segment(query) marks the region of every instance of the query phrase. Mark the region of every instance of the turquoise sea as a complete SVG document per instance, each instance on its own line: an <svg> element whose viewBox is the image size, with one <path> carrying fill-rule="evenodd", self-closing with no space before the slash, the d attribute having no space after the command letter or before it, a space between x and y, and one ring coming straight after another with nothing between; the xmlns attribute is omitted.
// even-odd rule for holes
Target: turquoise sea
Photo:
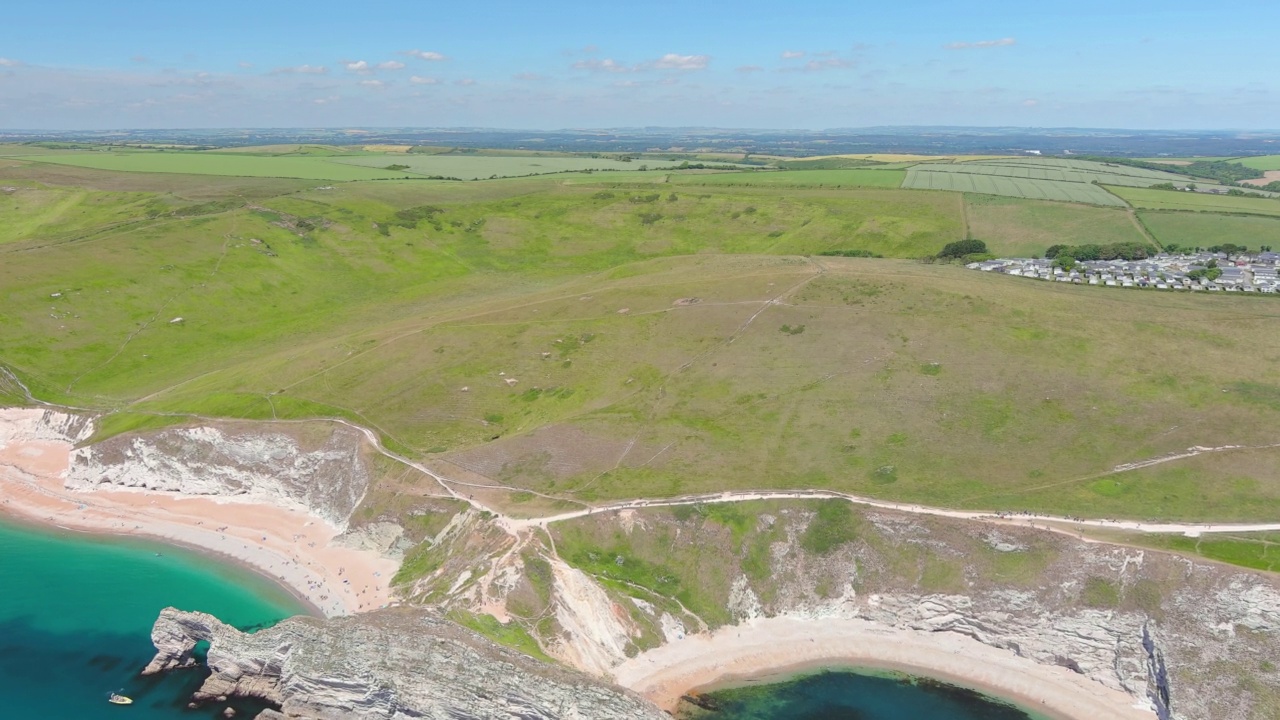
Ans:
<svg viewBox="0 0 1280 720"><path fill-rule="evenodd" d="M1037 715L969 689L898 673L848 670L826 670L791 678L785 681L713 691L703 696L718 708L709 712L690 712L687 716L709 720L1043 720L1043 716Z"/></svg>
<svg viewBox="0 0 1280 720"><path fill-rule="evenodd" d="M158 677L140 678L138 674L155 653L150 641L150 626L164 606L209 612L242 629L265 625L306 610L279 586L249 571L170 546L70 532L38 530L0 520L0 699L0 716L7 719L84 720L123 718L138 720L218 718L226 705L209 705L194 711L185 708L189 695L204 678L204 670L181 671ZM120 691L136 700L133 706L113 706L105 701L111 691ZM260 706L244 703L237 706L250 718Z"/></svg>

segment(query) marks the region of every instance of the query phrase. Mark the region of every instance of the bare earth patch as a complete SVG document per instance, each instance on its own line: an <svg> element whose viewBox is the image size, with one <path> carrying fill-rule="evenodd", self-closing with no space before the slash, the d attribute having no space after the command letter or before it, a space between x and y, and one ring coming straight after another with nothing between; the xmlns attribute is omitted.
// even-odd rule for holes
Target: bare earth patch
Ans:
<svg viewBox="0 0 1280 720"><path fill-rule="evenodd" d="M1266 171L1264 178L1243 180L1242 183L1261 187L1273 182L1280 181L1280 170L1273 170L1271 171Z"/></svg>

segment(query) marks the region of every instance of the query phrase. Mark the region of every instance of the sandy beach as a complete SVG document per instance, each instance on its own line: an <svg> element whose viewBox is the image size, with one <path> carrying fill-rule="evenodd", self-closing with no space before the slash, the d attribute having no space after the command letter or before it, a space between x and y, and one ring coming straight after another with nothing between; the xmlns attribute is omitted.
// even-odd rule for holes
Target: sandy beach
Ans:
<svg viewBox="0 0 1280 720"><path fill-rule="evenodd" d="M13 430L32 410L0 409L0 423L10 430L0 434L0 512L17 519L71 530L149 538L206 551L248 566L285 586L320 614L331 617L376 609L390 602L390 581L399 564L374 552L333 545L341 530L305 511L223 498L128 489L75 492L62 487L72 448L69 442L29 436Z"/></svg>
<svg viewBox="0 0 1280 720"><path fill-rule="evenodd" d="M1134 698L1063 668L1047 666L954 633L931 633L891 628L859 619L774 617L723 628L714 633L689 636L632 658L612 670L617 682L673 712L681 695L694 690L761 677L779 678L806 669L835 666L894 669L945 680L1015 702L1028 709L1062 720L1154 720L1154 711L1136 705Z"/></svg>

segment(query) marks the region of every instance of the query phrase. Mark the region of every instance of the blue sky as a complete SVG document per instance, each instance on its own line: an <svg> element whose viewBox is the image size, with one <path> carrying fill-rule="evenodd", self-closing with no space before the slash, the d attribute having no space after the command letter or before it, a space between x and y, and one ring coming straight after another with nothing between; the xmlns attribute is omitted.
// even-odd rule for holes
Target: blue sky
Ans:
<svg viewBox="0 0 1280 720"><path fill-rule="evenodd" d="M0 18L0 128L471 126L538 129L656 125L756 128L822 128L882 125L995 125L1151 128L1280 128L1280 89L1272 55L1280 22L1280 1L1242 0L1227 4L1185 0L983 0L728 2L497 2L390 2L138 0L14 0Z"/></svg>

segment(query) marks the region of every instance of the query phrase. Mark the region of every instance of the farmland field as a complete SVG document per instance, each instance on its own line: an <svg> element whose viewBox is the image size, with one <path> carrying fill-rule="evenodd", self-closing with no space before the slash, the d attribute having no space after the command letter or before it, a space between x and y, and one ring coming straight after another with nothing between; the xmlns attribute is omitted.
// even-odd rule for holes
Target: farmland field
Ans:
<svg viewBox="0 0 1280 720"><path fill-rule="evenodd" d="M987 172L970 173L955 169L939 171L935 168L960 166L930 165L911 167L902 187L912 189L927 189L1081 203L1104 206L1124 207L1124 202L1100 187L1088 183L1038 179L1009 177Z"/></svg>
<svg viewBox="0 0 1280 720"><path fill-rule="evenodd" d="M1097 206L1002 197L991 195L965 194L971 237L983 240L993 254L1017 257L1040 257L1049 246L1056 244L1074 245L1092 243L1102 244L1147 241L1123 209Z"/></svg>
<svg viewBox="0 0 1280 720"><path fill-rule="evenodd" d="M1143 188L1111 187L1110 190L1137 208L1161 210L1181 210L1207 212L1280 216L1280 200L1264 198L1251 198L1149 189Z"/></svg>
<svg viewBox="0 0 1280 720"><path fill-rule="evenodd" d="M1276 170L1280 170L1280 155L1257 156L1256 157L1242 158L1234 161L1254 169L1263 171Z"/></svg>
<svg viewBox="0 0 1280 720"><path fill-rule="evenodd" d="M248 146L220 148L213 150L202 151L203 154L243 154L269 156L308 156L327 157L339 155L350 155L361 151L359 147L316 144L280 144L276 145Z"/></svg>
<svg viewBox="0 0 1280 720"><path fill-rule="evenodd" d="M274 177L337 181L403 178L407 173L335 163L324 157L266 157L247 155L179 152L175 153L145 152L94 152L60 155L46 155L23 158L33 161L115 171L254 177ZM384 164L392 164L388 158Z"/></svg>
<svg viewBox="0 0 1280 720"><path fill-rule="evenodd" d="M1138 214L1146 226L1162 244L1175 243L1181 248L1201 247L1230 243L1256 249L1262 244L1280 248L1280 218L1165 211L1145 211Z"/></svg>
<svg viewBox="0 0 1280 720"><path fill-rule="evenodd" d="M1162 182L1184 183L1188 178L1176 173L1081 160L1039 159L1008 159L969 162L957 167L957 164L932 166L928 169L943 171L947 169L968 173L984 173L1012 177L1074 182L1100 182L1104 184L1127 185L1143 187Z"/></svg>
<svg viewBox="0 0 1280 720"><path fill-rule="evenodd" d="M1118 206L1124 203L1097 187L1097 183L1143 187L1165 182L1180 184L1187 182L1187 178L1171 173L1079 160L1035 159L1010 159L946 164L928 164L910 168L904 187L912 188L950 190L1016 197Z"/></svg>
<svg viewBox="0 0 1280 720"><path fill-rule="evenodd" d="M407 171L400 171L398 176L403 176L405 172L426 176L440 176L470 180L592 170L601 171L636 171L643 165L656 169L679 167L684 161L645 161L623 162L604 158L523 156L501 157L482 155L439 155L397 154L384 155L343 156L332 158L332 162L344 165L372 168L384 168L392 165L408 167Z"/></svg>
<svg viewBox="0 0 1280 720"><path fill-rule="evenodd" d="M238 152L219 151L180 153L169 153L138 151L32 155L20 156L24 160L115 171L256 177L274 177L337 181L442 177L470 180L582 171L638 171L642 165L655 169L677 167L684 161L622 162L616 160L569 157L463 155L381 154L341 152L328 146L310 145L306 146L269 146L242 149Z"/></svg>
<svg viewBox="0 0 1280 720"><path fill-rule="evenodd" d="M673 177L671 182L686 185L791 186L798 187L864 187L899 188L907 175L903 170L861 169L832 169L828 170L795 170L681 175Z"/></svg>

